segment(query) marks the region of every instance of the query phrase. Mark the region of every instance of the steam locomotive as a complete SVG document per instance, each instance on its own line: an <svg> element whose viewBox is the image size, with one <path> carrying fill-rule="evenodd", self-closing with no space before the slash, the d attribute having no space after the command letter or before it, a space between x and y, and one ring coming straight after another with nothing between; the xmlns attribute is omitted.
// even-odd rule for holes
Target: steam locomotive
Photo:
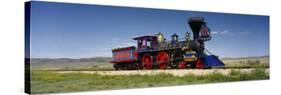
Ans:
<svg viewBox="0 0 281 95"><path fill-rule="evenodd" d="M119 70L126 70L149 69L180 69L193 68L202 69L216 67L225 67L224 63L220 60L219 60L218 56L212 55L211 52L208 56L207 52L208 52L205 48L204 42L211 40L211 30L207 27L207 23L205 22L203 17L192 17L188 19L188 23L191 29L193 34L193 38L190 37L190 33L188 32L185 33L185 37L183 39L179 39L179 37L176 33L171 36L171 40L166 40L164 36L161 32L155 35L146 35L132 38L137 41L137 48L134 46L112 49L113 58L112 61L114 69Z"/></svg>

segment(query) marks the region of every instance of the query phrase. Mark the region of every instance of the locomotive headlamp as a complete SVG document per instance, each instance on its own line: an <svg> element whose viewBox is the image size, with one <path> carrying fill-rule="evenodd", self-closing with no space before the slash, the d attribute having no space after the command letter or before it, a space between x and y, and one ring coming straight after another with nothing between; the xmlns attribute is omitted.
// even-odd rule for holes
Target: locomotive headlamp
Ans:
<svg viewBox="0 0 281 95"><path fill-rule="evenodd" d="M190 40L190 33L188 32L185 33L185 38L187 41Z"/></svg>
<svg viewBox="0 0 281 95"><path fill-rule="evenodd" d="M173 41L177 42L178 40L178 35L177 34L173 34L172 37L172 41Z"/></svg>

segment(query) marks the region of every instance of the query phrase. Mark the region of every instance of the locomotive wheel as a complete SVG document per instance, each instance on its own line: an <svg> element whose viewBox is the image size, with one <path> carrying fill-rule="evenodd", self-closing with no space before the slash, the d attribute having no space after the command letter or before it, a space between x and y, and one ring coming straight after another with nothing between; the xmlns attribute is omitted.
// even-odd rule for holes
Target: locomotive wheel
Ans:
<svg viewBox="0 0 281 95"><path fill-rule="evenodd" d="M156 61L159 69L166 69L167 67L167 65L169 61L169 56L167 52L159 52L156 57Z"/></svg>
<svg viewBox="0 0 281 95"><path fill-rule="evenodd" d="M196 67L196 61L194 62L188 63L190 64L190 68L195 69Z"/></svg>
<svg viewBox="0 0 281 95"><path fill-rule="evenodd" d="M196 68L199 69L204 69L205 67L205 65L202 59L198 59L195 63L196 63Z"/></svg>
<svg viewBox="0 0 281 95"><path fill-rule="evenodd" d="M178 68L181 69L186 69L187 67L187 66L186 62L182 61L181 60L178 64Z"/></svg>
<svg viewBox="0 0 281 95"><path fill-rule="evenodd" d="M142 61L143 69L152 69L153 59L153 57L151 55L147 54L145 54L142 58L141 63Z"/></svg>
<svg viewBox="0 0 281 95"><path fill-rule="evenodd" d="M185 62L182 60L183 58L182 54L178 53L177 53L173 56L173 60L171 61L173 61L171 65L172 68L179 68L179 64L182 62Z"/></svg>
<svg viewBox="0 0 281 95"><path fill-rule="evenodd" d="M173 69L177 69L178 68L178 64L174 64L169 66Z"/></svg>

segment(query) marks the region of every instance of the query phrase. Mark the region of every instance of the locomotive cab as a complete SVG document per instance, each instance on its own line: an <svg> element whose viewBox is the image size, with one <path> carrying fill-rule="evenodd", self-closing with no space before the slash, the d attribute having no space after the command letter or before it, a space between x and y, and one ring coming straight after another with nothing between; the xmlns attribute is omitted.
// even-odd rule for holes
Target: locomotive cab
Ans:
<svg viewBox="0 0 281 95"><path fill-rule="evenodd" d="M154 50L156 48L157 44L157 37L155 36L138 36L140 37L136 37L132 39L137 40L138 45L137 48L138 46L137 50L139 51Z"/></svg>

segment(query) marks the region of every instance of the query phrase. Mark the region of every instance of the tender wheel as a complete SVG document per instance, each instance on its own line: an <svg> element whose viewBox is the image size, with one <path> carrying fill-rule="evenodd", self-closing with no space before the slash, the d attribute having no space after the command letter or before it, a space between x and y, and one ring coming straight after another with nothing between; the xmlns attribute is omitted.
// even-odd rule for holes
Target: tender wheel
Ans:
<svg viewBox="0 0 281 95"><path fill-rule="evenodd" d="M142 64L143 69L152 69L153 61L153 57L151 55L147 54L145 54L142 58L141 62Z"/></svg>
<svg viewBox="0 0 281 95"><path fill-rule="evenodd" d="M126 66L127 70L133 70L133 68L132 63L127 63Z"/></svg>
<svg viewBox="0 0 281 95"><path fill-rule="evenodd" d="M169 56L167 52L159 52L156 57L156 61L159 69L166 69L169 61Z"/></svg>
<svg viewBox="0 0 281 95"><path fill-rule="evenodd" d="M142 69L142 65L138 63L135 63L136 69L137 70Z"/></svg>
<svg viewBox="0 0 281 95"><path fill-rule="evenodd" d="M121 69L119 64L117 63L113 65L114 69L116 70L120 70Z"/></svg>
<svg viewBox="0 0 281 95"><path fill-rule="evenodd" d="M139 69L137 63L130 63L130 70L135 70Z"/></svg>

